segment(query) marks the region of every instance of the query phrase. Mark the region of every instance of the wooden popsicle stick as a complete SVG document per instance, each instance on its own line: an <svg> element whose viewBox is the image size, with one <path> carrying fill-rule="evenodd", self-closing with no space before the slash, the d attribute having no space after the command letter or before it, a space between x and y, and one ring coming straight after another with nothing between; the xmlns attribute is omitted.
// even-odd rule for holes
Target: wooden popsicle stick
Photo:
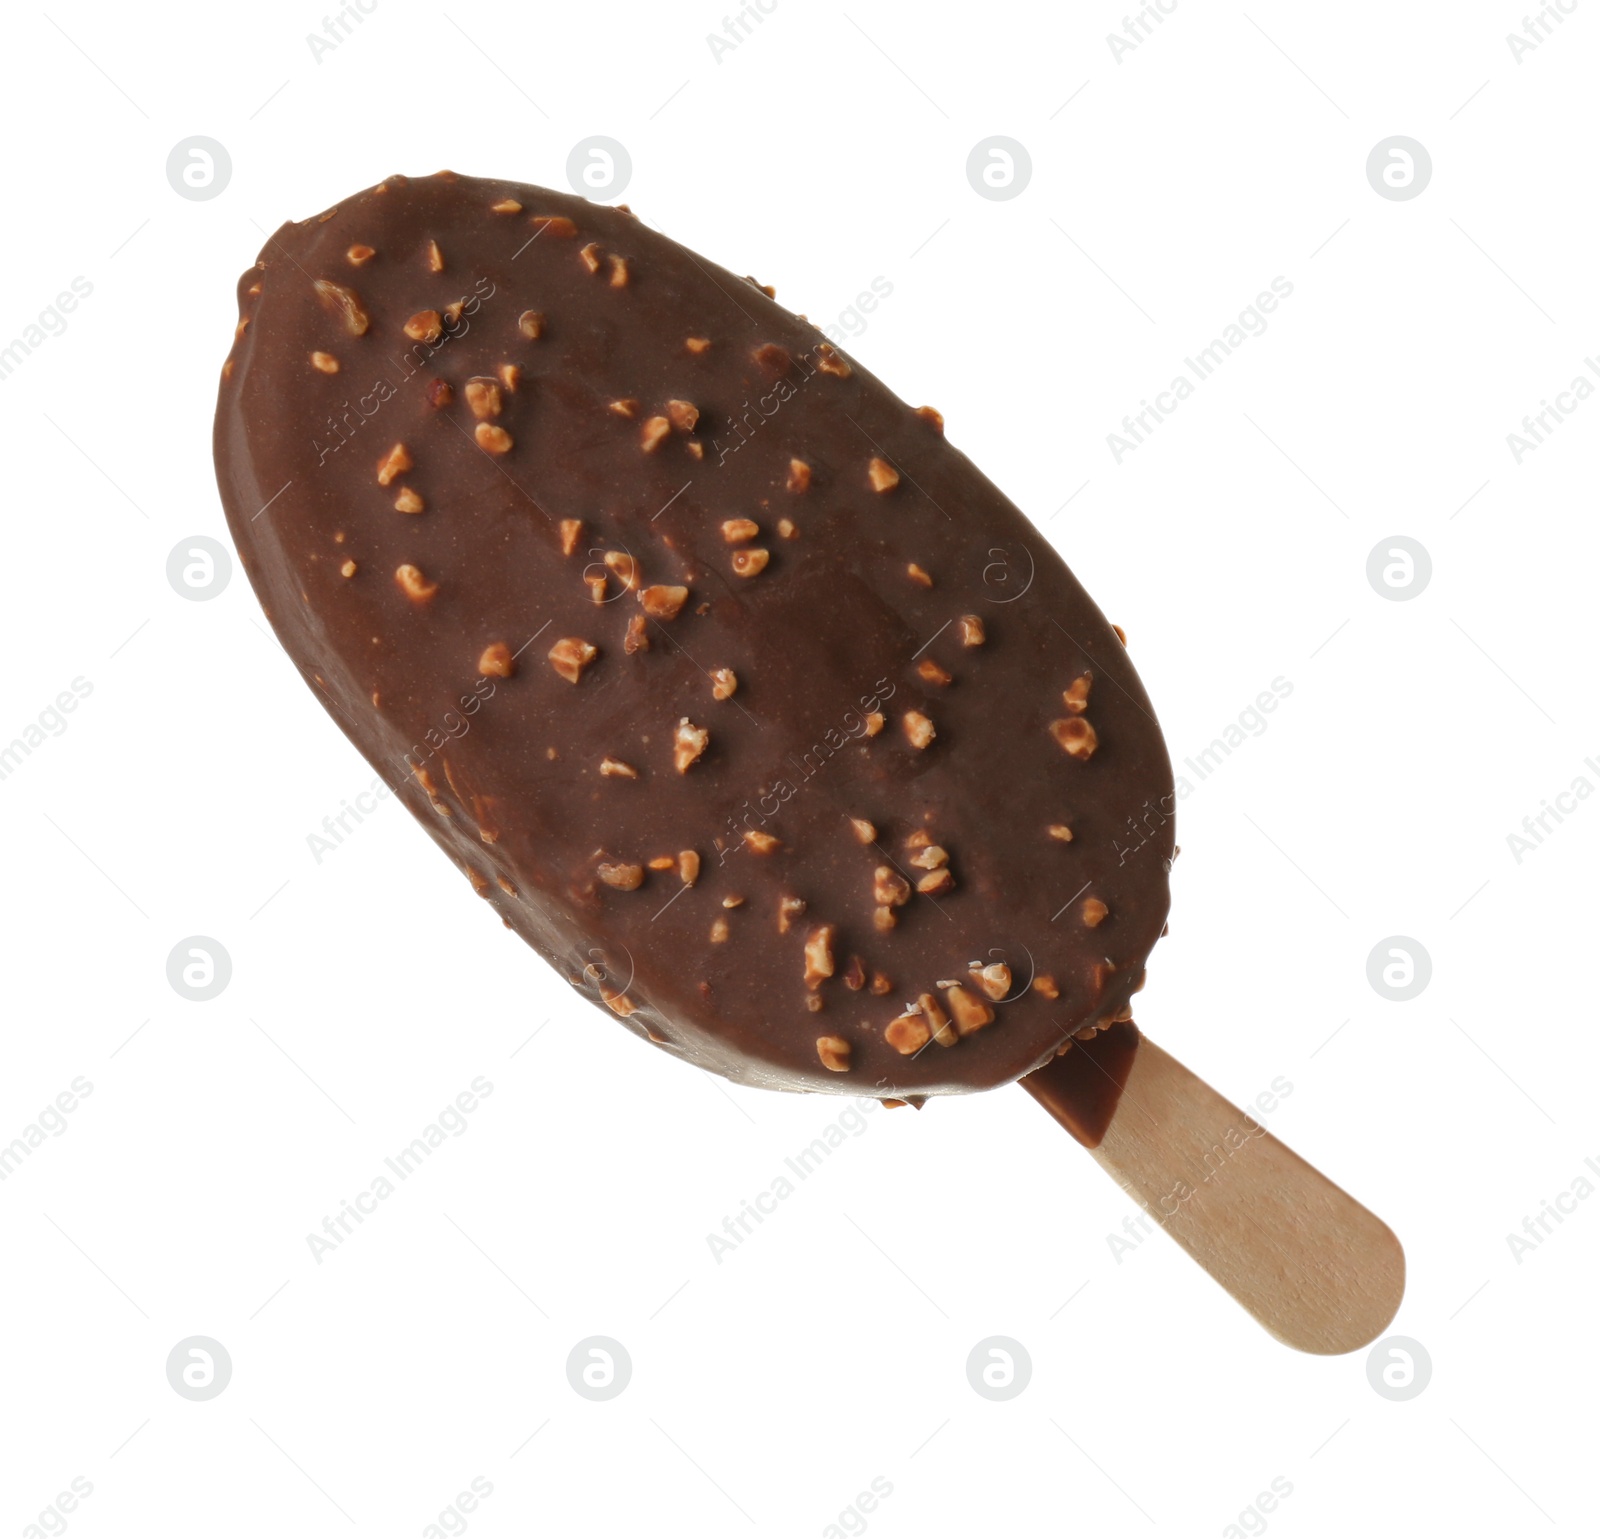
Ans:
<svg viewBox="0 0 1600 1539"><path fill-rule="evenodd" d="M1397 1312L1404 1288L1404 1250L1386 1224L1127 1022L1073 1048L1020 1082L1175 1240L1276 1339L1307 1353L1342 1354L1365 1346L1381 1334Z"/></svg>

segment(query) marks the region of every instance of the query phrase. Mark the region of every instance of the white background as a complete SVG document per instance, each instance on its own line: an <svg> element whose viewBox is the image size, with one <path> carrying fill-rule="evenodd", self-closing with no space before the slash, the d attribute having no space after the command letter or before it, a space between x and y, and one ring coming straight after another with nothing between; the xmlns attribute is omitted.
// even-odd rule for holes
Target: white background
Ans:
<svg viewBox="0 0 1600 1539"><path fill-rule="evenodd" d="M1293 1493L1240 1531L1296 1535L1582 1531L1592 1521L1595 1199L1518 1260L1506 1237L1600 1160L1589 960L1600 806L1586 800L1518 863L1506 839L1600 755L1594 681L1595 401L1517 464L1505 438L1599 353L1593 194L1598 7L1586 2L1520 63L1506 44L1518 4L1177 7L1119 61L1123 0L1061 8L779 3L756 31L717 61L718 4L430 8L380 0L357 31L316 61L317 7L62 6L13 18L3 118L9 159L0 343L82 275L94 292L0 384L5 516L0 744L82 677L93 691L0 785L5 864L0 1143L17 1136L79 1075L93 1090L0 1186L0 1533L23 1533L77 1476L94 1489L65 1521L81 1535L422 1534L477 1476L494 1491L465 1521L476 1534L824 1534L875 1476L892 1485L865 1531L1225 1535L1277 1476ZM1114 1257L1129 1202L1019 1091L880 1112L720 1266L705 1238L849 1104L733 1089L648 1051L571 994L500 926L391 801L318 865L306 838L372 779L270 637L241 573L211 602L186 602L166 580L168 552L195 534L227 540L210 465L211 410L238 277L269 233L395 171L454 170L564 186L570 148L595 133L627 145L637 213L829 324L878 276L894 289L848 348L903 396L942 408L952 437L1040 524L1129 639L1178 761L1198 753L1280 676L1293 693L1181 807L1172 932L1154 957L1140 1023L1235 1100L1290 1081L1271 1128L1392 1222L1407 1247L1410 1291L1393 1329L1425 1346L1433 1378L1404 1403L1373 1391L1364 1355L1316 1360L1277 1346L1159 1234ZM494 1090L429 1164L318 1265L305 1238L478 1075ZM1120 465L1105 437L1281 274L1294 295ZM591 1334L623 1342L634 1374L619 1398L592 1404L568 1387L567 1353ZM180 999L165 976L172 946L199 933L226 946L234 976L209 1004ZM196 1404L168 1387L166 1355L192 1334L221 1341L234 1363L225 1393ZM980 198L964 175L969 150L995 133L1028 147L1032 182L1009 202ZM1427 146L1433 179L1413 201L1380 198L1364 173L1369 150L1396 133ZM227 146L233 179L212 201L185 201L166 181L168 151L193 134ZM1368 552L1394 534L1427 548L1433 579L1409 602L1384 599L1366 580ZM1025 1345L1032 1382L1003 1404L968 1388L966 1354L991 1334ZM1368 985L1368 952L1397 933L1431 954L1428 989L1396 1004Z"/></svg>

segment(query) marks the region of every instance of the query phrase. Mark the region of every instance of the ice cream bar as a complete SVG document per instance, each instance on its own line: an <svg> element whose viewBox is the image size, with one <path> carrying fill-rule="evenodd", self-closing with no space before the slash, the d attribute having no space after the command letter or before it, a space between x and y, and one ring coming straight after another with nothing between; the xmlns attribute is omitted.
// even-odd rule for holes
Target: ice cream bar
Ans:
<svg viewBox="0 0 1600 1539"><path fill-rule="evenodd" d="M444 174L389 179L271 237L239 284L239 326L221 378L214 447L221 494L240 556L280 641L337 722L504 922L604 1010L664 1051L748 1085L913 1100L1009 1083L1128 1014L1167 914L1173 780L1161 733L1120 637L1038 530L948 439L938 410L908 405L772 293L649 229L628 211L526 185ZM1006 379L1019 433L1051 432L1051 415ZM983 369L981 346L951 327L950 367Z"/></svg>

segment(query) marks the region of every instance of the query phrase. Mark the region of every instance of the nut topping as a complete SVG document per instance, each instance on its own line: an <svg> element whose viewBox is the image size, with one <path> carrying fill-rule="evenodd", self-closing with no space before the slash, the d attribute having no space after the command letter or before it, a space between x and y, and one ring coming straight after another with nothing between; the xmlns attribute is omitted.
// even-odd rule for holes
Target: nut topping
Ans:
<svg viewBox="0 0 1600 1539"><path fill-rule="evenodd" d="M668 401L667 414L673 427L682 432L691 432L695 429L699 416L698 408L692 403L678 398Z"/></svg>
<svg viewBox="0 0 1600 1539"><path fill-rule="evenodd" d="M542 337L546 321L545 313L529 309L519 315L518 326L521 335L530 339L538 339Z"/></svg>
<svg viewBox="0 0 1600 1539"><path fill-rule="evenodd" d="M581 638L567 637L558 640L549 650L547 657L558 674L574 685L578 683L584 670L598 654L595 647Z"/></svg>
<svg viewBox="0 0 1600 1539"><path fill-rule="evenodd" d="M617 288L628 286L630 274L628 263L626 258L612 254L608 259L609 269L609 275L608 282L610 287Z"/></svg>
<svg viewBox="0 0 1600 1539"><path fill-rule="evenodd" d="M702 354L710 348L711 344L710 339L702 337L688 337L685 343L686 349L692 354Z"/></svg>
<svg viewBox="0 0 1600 1539"><path fill-rule="evenodd" d="M453 387L444 379L433 379L426 388L426 397L430 406L437 410L451 404L454 398Z"/></svg>
<svg viewBox="0 0 1600 1539"><path fill-rule="evenodd" d="M1084 716L1072 716L1052 722L1049 729L1052 735L1067 754L1081 760L1088 760L1094 753L1098 744L1097 733Z"/></svg>
<svg viewBox="0 0 1600 1539"><path fill-rule="evenodd" d="M953 676L935 661L931 658L924 658L918 668L918 674L923 680L941 687L948 686L952 681Z"/></svg>
<svg viewBox="0 0 1600 1539"><path fill-rule="evenodd" d="M640 403L635 398L623 398L614 400L609 403L609 410L614 414L630 420L636 415Z"/></svg>
<svg viewBox="0 0 1600 1539"><path fill-rule="evenodd" d="M318 298L341 322L345 330L352 336L363 336L369 328L369 318L356 294L349 287L324 279L314 280L313 288Z"/></svg>
<svg viewBox="0 0 1600 1539"><path fill-rule="evenodd" d="M341 575L347 579L355 575L357 569L357 564L354 560L348 559L340 567Z"/></svg>
<svg viewBox="0 0 1600 1539"><path fill-rule="evenodd" d="M911 893L910 883L887 865L879 865L874 872L873 898L877 904L892 907L901 906L909 900Z"/></svg>
<svg viewBox="0 0 1600 1539"><path fill-rule="evenodd" d="M645 618L641 615L634 615L629 619L625 634L624 649L627 655L650 650L650 639L647 631Z"/></svg>
<svg viewBox="0 0 1600 1539"><path fill-rule="evenodd" d="M954 875L948 867L943 867L920 878L917 884L917 891L925 895L936 896L953 889L955 884Z"/></svg>
<svg viewBox="0 0 1600 1539"><path fill-rule="evenodd" d="M394 508L401 513L412 514L421 513L424 509L424 502L420 495L408 487L402 487L399 492L394 503Z"/></svg>
<svg viewBox="0 0 1600 1539"><path fill-rule="evenodd" d="M822 372L842 378L848 378L852 372L851 366L845 360L830 344L823 342L816 348L817 360L817 368Z"/></svg>
<svg viewBox="0 0 1600 1539"><path fill-rule="evenodd" d="M877 831L874 825L868 820L852 817L850 821L856 837L861 844L873 844L877 837Z"/></svg>
<svg viewBox="0 0 1600 1539"><path fill-rule="evenodd" d="M730 932L730 928L726 917L719 916L712 925L709 938L714 943L721 943L727 940Z"/></svg>
<svg viewBox="0 0 1600 1539"><path fill-rule="evenodd" d="M851 1047L846 1040L837 1036L824 1036L816 1039L816 1049L820 1061L825 1068L833 1072L845 1073L850 1069Z"/></svg>
<svg viewBox="0 0 1600 1539"><path fill-rule="evenodd" d="M436 273L443 271L445 264L442 252L436 240L430 239L425 250L425 262L429 271Z"/></svg>
<svg viewBox="0 0 1600 1539"><path fill-rule="evenodd" d="M481 676L509 678L514 670L514 658L509 648L505 642L494 642L483 649L478 661L478 671Z"/></svg>
<svg viewBox="0 0 1600 1539"><path fill-rule="evenodd" d="M786 490L795 493L804 492L810 486L812 475L811 466L806 462L797 458L791 458L786 483Z"/></svg>
<svg viewBox="0 0 1600 1539"><path fill-rule="evenodd" d="M1095 897L1089 897L1084 900L1080 910L1085 925L1091 928L1097 928L1107 916L1109 912L1108 906L1101 900Z"/></svg>
<svg viewBox="0 0 1600 1539"><path fill-rule="evenodd" d="M954 1046L959 1036L950 1023L948 1016L939 1003L935 995L930 992L924 992L918 995L917 1003L923 1017L929 1026L934 1040L943 1047Z"/></svg>
<svg viewBox="0 0 1600 1539"><path fill-rule="evenodd" d="M689 590L685 586L665 585L652 585L639 591L638 598L646 614L655 619L671 620L677 617L687 600Z"/></svg>
<svg viewBox="0 0 1600 1539"><path fill-rule="evenodd" d="M743 836L744 843L754 854L768 854L781 847L781 842L777 837L762 830L751 829L745 832Z"/></svg>
<svg viewBox="0 0 1600 1539"><path fill-rule="evenodd" d="M808 989L816 989L822 981L833 975L835 966L832 949L835 927L831 925L822 925L813 929L804 945L804 981Z"/></svg>
<svg viewBox="0 0 1600 1539"><path fill-rule="evenodd" d="M976 615L968 614L960 617L957 623L958 636L963 646L970 648L983 645L986 639L985 626L982 618Z"/></svg>
<svg viewBox="0 0 1600 1539"><path fill-rule="evenodd" d="M778 908L778 933L787 934L794 921L806 912L807 906L806 901L790 894L780 897Z"/></svg>
<svg viewBox="0 0 1600 1539"><path fill-rule="evenodd" d="M1003 963L992 963L980 969L975 967L968 973L975 985L992 1000L999 1001L1004 999L1011 986L1012 976L1009 967Z"/></svg>
<svg viewBox="0 0 1600 1539"><path fill-rule="evenodd" d="M603 254L598 243L591 242L581 249L579 253L581 261L591 274L598 272L603 262Z"/></svg>
<svg viewBox="0 0 1600 1539"><path fill-rule="evenodd" d="M502 215L516 214L522 212L522 205L514 199L506 197L491 205L491 212Z"/></svg>
<svg viewBox="0 0 1600 1539"><path fill-rule="evenodd" d="M714 698L719 701L727 700L733 696L739 686L734 670L724 667L713 670L711 674Z"/></svg>
<svg viewBox="0 0 1600 1539"><path fill-rule="evenodd" d="M875 737L882 732L886 724L886 717L880 712L873 712L868 714L865 720L863 732L866 737Z"/></svg>
<svg viewBox="0 0 1600 1539"><path fill-rule="evenodd" d="M464 397L474 417L480 421L499 416L502 409L501 385L493 378L479 375L468 380L463 388Z"/></svg>
<svg viewBox="0 0 1600 1539"><path fill-rule="evenodd" d="M1051 838L1063 842L1071 842L1073 838L1072 829L1067 825L1060 822L1049 825L1048 832Z"/></svg>
<svg viewBox="0 0 1600 1539"><path fill-rule="evenodd" d="M559 528L562 554L569 557L578 546L583 526L582 520L568 518L560 521Z"/></svg>
<svg viewBox="0 0 1600 1539"><path fill-rule="evenodd" d="M603 881L614 888L623 891L636 890L644 881L644 869L641 864L633 863L622 864L600 863L597 868L597 873Z"/></svg>
<svg viewBox="0 0 1600 1539"><path fill-rule="evenodd" d="M346 257L348 262L353 266L359 267L365 265L376 253L374 248L369 245L360 243L351 245L347 250Z"/></svg>
<svg viewBox="0 0 1600 1539"><path fill-rule="evenodd" d="M475 428L474 437L479 446L487 452L496 455L503 455L513 447L513 439L505 429L495 424L481 421Z"/></svg>
<svg viewBox="0 0 1600 1539"><path fill-rule="evenodd" d="M639 571L638 563L632 555L625 552L608 550L604 553L603 560L605 565L617 578L626 591L635 591L638 585Z"/></svg>
<svg viewBox="0 0 1600 1539"><path fill-rule="evenodd" d="M1037 974L1033 980L1032 987L1044 997L1051 1000L1059 998L1060 991L1052 975L1046 974Z"/></svg>
<svg viewBox="0 0 1600 1539"><path fill-rule="evenodd" d="M958 1035L964 1038L994 1021L995 1013L991 1006L973 995L960 984L952 984L946 988L946 996Z"/></svg>
<svg viewBox="0 0 1600 1539"><path fill-rule="evenodd" d="M909 864L927 871L935 870L948 864L949 856L947 851L941 846L929 844L918 849L917 853L910 857Z"/></svg>
<svg viewBox="0 0 1600 1539"><path fill-rule="evenodd" d="M609 778L638 778L638 771L629 764L607 756L601 762L599 768L600 774ZM669 857L665 863L668 868L672 867L673 861ZM656 866L656 862L651 861L652 868Z"/></svg>
<svg viewBox="0 0 1600 1539"><path fill-rule="evenodd" d="M747 547L734 552L731 558L732 569L737 576L748 579L757 575L767 567L770 559L770 551L760 547Z"/></svg>
<svg viewBox="0 0 1600 1539"><path fill-rule="evenodd" d="M759 524L748 518L740 517L724 520L721 525L721 532L726 543L733 544L752 539L759 533Z"/></svg>
<svg viewBox="0 0 1600 1539"><path fill-rule="evenodd" d="M423 602L432 598L438 590L438 583L428 580L418 567L408 562L397 567L395 574L395 580L404 593L414 601Z"/></svg>
<svg viewBox="0 0 1600 1539"><path fill-rule="evenodd" d="M409 452L403 443L396 443L378 463L377 470L378 485L386 487L399 475L414 468L412 459Z"/></svg>
<svg viewBox="0 0 1600 1539"><path fill-rule="evenodd" d="M697 852L692 849L687 849L679 852L678 865L680 879L685 886L693 886L697 880L700 868L700 858Z"/></svg>
<svg viewBox="0 0 1600 1539"><path fill-rule="evenodd" d="M919 1013L908 1013L898 1017L885 1028L885 1041L903 1055L911 1055L921 1050L931 1038L932 1034L927 1023Z"/></svg>
<svg viewBox="0 0 1600 1539"><path fill-rule="evenodd" d="M919 750L925 750L936 736L936 730L931 719L921 712L913 710L905 713L903 717L903 726L905 734L911 746Z"/></svg>
<svg viewBox="0 0 1600 1539"><path fill-rule="evenodd" d="M1082 715L1087 709L1092 677L1091 673L1084 673L1076 678L1063 693L1063 699L1066 709L1074 715Z"/></svg>
<svg viewBox="0 0 1600 1539"><path fill-rule="evenodd" d="M340 365L336 357L326 352L320 351L313 351L310 356L313 367L319 371L330 375L339 373Z"/></svg>
<svg viewBox="0 0 1600 1539"><path fill-rule="evenodd" d="M640 435L640 444L645 452L652 453L671 433L671 423L666 416L657 415L649 418L643 425Z"/></svg>
<svg viewBox="0 0 1600 1539"><path fill-rule="evenodd" d="M875 492L886 493L898 485L900 478L898 471L887 461L875 455L869 462L867 474L869 482Z"/></svg>
<svg viewBox="0 0 1600 1539"><path fill-rule="evenodd" d="M406 335L415 340L431 344L437 341L442 334L442 325L439 313L433 309L414 313L404 324L403 329Z"/></svg>
<svg viewBox="0 0 1600 1539"><path fill-rule="evenodd" d="M679 773L685 773L701 757L709 743L709 731L693 725L687 717L682 717L674 731L674 765Z"/></svg>
<svg viewBox="0 0 1600 1539"><path fill-rule="evenodd" d="M945 420L941 412L930 406L923 406L916 409L915 415L930 425L943 437L945 427Z"/></svg>
<svg viewBox="0 0 1600 1539"><path fill-rule="evenodd" d="M529 222L540 234L548 234L554 237L570 238L577 234L577 226L570 218L560 215L532 215Z"/></svg>

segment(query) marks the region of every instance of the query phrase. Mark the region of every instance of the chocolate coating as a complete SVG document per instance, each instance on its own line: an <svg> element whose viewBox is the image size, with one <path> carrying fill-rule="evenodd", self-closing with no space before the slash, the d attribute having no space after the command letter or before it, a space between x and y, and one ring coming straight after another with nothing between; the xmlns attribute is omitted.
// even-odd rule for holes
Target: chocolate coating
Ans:
<svg viewBox="0 0 1600 1539"><path fill-rule="evenodd" d="M274 235L239 283L240 328L223 373L214 435L219 486L240 557L280 640L345 732L506 922L577 987L651 1041L699 1066L755 1086L912 1098L1002 1085L1045 1063L1070 1036L1122 1015L1167 915L1174 783L1159 727L1121 641L1042 535L944 436L938 413L914 411L765 293L612 208L526 185L442 175L389 180ZM1018 431L1048 430L1019 402ZM993 1001L968 969L1000 963L989 979ZM925 993L939 1008L897 1021Z"/></svg>

